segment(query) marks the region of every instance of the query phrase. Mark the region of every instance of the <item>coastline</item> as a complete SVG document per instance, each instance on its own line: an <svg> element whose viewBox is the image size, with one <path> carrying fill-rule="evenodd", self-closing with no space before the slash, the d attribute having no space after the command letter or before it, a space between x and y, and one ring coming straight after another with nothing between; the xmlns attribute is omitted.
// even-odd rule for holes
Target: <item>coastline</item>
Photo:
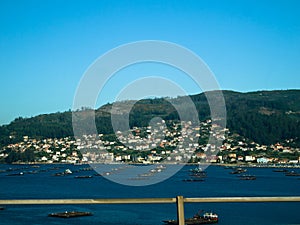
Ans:
<svg viewBox="0 0 300 225"><path fill-rule="evenodd" d="M119 163L115 162L111 163L99 163L95 162L91 163L86 162L84 163L54 163L34 162L16 162L11 164L5 163L0 163L0 164L5 165L57 165L92 165L96 164L127 165L143 166L152 165L161 165L159 164L168 165L177 165L198 166L206 166L204 167L211 166L216 166L232 168L237 167L241 167L260 168L300 168L300 164L268 164L248 163L237 163L233 164L219 163L164 163L148 163L148 164L128 162L126 163L123 162Z"/></svg>

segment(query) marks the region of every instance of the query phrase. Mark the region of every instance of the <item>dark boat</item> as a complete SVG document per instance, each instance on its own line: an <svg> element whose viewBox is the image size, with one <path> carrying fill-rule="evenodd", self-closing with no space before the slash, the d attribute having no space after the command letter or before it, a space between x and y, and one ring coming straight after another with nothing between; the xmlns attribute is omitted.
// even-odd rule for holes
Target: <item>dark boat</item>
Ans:
<svg viewBox="0 0 300 225"><path fill-rule="evenodd" d="M290 172L285 173L285 176L300 176L300 173L298 173L294 171L290 171Z"/></svg>
<svg viewBox="0 0 300 225"><path fill-rule="evenodd" d="M199 163L198 167L188 170L191 172L194 173L204 172L202 168L201 168Z"/></svg>
<svg viewBox="0 0 300 225"><path fill-rule="evenodd" d="M274 169L273 172L288 172L288 170L286 169Z"/></svg>
<svg viewBox="0 0 300 225"><path fill-rule="evenodd" d="M85 175L81 176L75 176L75 178L82 179L88 178L92 178L94 176L90 175Z"/></svg>
<svg viewBox="0 0 300 225"><path fill-rule="evenodd" d="M69 175L73 173L70 169L66 169L64 172L56 173L55 172L54 176L64 176Z"/></svg>
<svg viewBox="0 0 300 225"><path fill-rule="evenodd" d="M67 212L52 213L47 216L52 217L66 218L79 217L86 216L90 216L93 214L89 212L85 212L69 211L71 212L65 211Z"/></svg>
<svg viewBox="0 0 300 225"><path fill-rule="evenodd" d="M185 219L185 224L188 225L194 225L207 224L211 224L218 223L218 215L214 213L210 212L206 212L202 214L197 214L193 217L191 218ZM170 225L177 225L178 223L178 221L176 220L165 220L164 223Z"/></svg>
<svg viewBox="0 0 300 225"><path fill-rule="evenodd" d="M200 168L200 164L199 166L195 168L190 170L191 173L190 176L195 177L202 178L207 177L206 171L203 171L201 167Z"/></svg>
<svg viewBox="0 0 300 225"><path fill-rule="evenodd" d="M232 174L239 174L244 173L248 170L246 169L240 168L236 168L231 172L229 173Z"/></svg>
<svg viewBox="0 0 300 225"><path fill-rule="evenodd" d="M195 177L202 178L207 177L207 176L206 172L202 171L203 172L195 172L191 174L190 175L190 176Z"/></svg>
<svg viewBox="0 0 300 225"><path fill-rule="evenodd" d="M184 182L201 182L205 181L205 179L183 179Z"/></svg>
<svg viewBox="0 0 300 225"><path fill-rule="evenodd" d="M6 208L1 206L0 205L0 210L4 210Z"/></svg>
<svg viewBox="0 0 300 225"><path fill-rule="evenodd" d="M5 176L21 176L25 174L22 172L18 173L8 174Z"/></svg>
<svg viewBox="0 0 300 225"><path fill-rule="evenodd" d="M248 175L244 174L245 175L241 175L239 176L241 180L256 180L256 176L252 175Z"/></svg>
<svg viewBox="0 0 300 225"><path fill-rule="evenodd" d="M206 173L201 167L199 163L198 167L188 170L193 174L191 175L197 175L195 176L199 175L200 176L201 175L206 176Z"/></svg>

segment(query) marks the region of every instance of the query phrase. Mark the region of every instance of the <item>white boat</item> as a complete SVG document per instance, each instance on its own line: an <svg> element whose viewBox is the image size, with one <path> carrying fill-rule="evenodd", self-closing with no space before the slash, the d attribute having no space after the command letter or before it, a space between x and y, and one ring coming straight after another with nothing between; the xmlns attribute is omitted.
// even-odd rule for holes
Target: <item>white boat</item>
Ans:
<svg viewBox="0 0 300 225"><path fill-rule="evenodd" d="M63 172L66 174L72 174L72 171L69 169L67 169Z"/></svg>

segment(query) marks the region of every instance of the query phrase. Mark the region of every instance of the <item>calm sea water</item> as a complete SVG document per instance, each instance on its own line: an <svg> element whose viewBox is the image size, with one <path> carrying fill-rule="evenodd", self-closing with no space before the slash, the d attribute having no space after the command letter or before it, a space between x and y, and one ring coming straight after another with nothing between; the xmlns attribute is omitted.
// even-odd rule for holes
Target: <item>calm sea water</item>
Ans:
<svg viewBox="0 0 300 225"><path fill-rule="evenodd" d="M300 196L300 182L299 177L288 177L281 173L274 173L271 168L247 168L249 173L256 175L257 179L252 181L241 180L235 175L229 174L230 170L217 166L211 166L206 169L208 177L202 182L183 182L182 180L188 178L189 170L194 166L185 166L180 171L170 178L157 184L147 186L135 187L118 184L99 176L88 179L75 179L74 177L80 175L94 175L95 171L81 171L89 165L40 165L39 169L28 165L0 165L0 199L19 199L72 198L123 198L174 197L180 195L187 197L245 196ZM176 218L176 204L131 204L129 205L25 205L6 206L5 210L0 211L0 224L18 225L23 224L37 225L54 224L75 224L136 225L161 225L163 220ZM192 217L199 209L212 210L220 216L219 225L283 225L300 224L300 203L197 203L189 204L185 203L185 217ZM47 217L48 213L66 211L91 211L94 216L67 219ZM52 176L56 173L62 172L67 168L79 172L66 176ZM23 176L6 176L14 173L25 172ZM11 171L6 171L9 167Z"/></svg>

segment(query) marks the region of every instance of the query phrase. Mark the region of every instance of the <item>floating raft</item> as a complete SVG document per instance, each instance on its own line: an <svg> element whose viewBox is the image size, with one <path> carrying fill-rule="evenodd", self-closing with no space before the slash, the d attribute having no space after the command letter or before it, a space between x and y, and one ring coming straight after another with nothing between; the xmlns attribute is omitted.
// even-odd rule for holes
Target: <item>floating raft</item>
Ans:
<svg viewBox="0 0 300 225"><path fill-rule="evenodd" d="M93 214L89 212L84 212L70 211L72 212L65 211L67 212L52 213L47 216L52 217L67 218L77 217L86 216L90 216Z"/></svg>
<svg viewBox="0 0 300 225"><path fill-rule="evenodd" d="M241 180L256 180L256 176L252 175L245 174L243 175L237 176L240 177Z"/></svg>
<svg viewBox="0 0 300 225"><path fill-rule="evenodd" d="M182 181L187 182L202 182L206 180L204 179L185 179Z"/></svg>
<svg viewBox="0 0 300 225"><path fill-rule="evenodd" d="M92 178L94 177L91 175L87 175L85 176L75 176L75 178L79 179Z"/></svg>

